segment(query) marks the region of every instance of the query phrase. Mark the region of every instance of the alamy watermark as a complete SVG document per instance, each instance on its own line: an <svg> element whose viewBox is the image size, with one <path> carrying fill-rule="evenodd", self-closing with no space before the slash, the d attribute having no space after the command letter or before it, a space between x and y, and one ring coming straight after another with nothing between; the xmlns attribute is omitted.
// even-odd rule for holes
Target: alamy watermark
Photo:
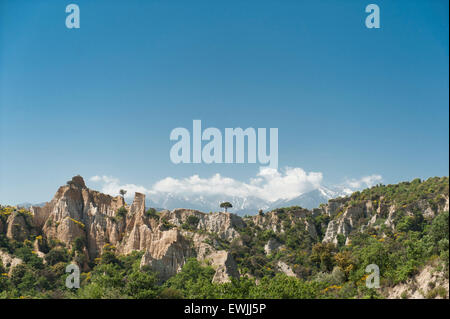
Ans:
<svg viewBox="0 0 450 319"><path fill-rule="evenodd" d="M80 7L76 4L70 4L66 6L65 11L68 15L66 17L65 24L67 28L72 29L80 29ZM365 7L365 12L370 14L366 17L365 22L366 27L370 29L374 28L379 29L380 27L380 7L376 4L370 4Z"/></svg>
<svg viewBox="0 0 450 319"><path fill-rule="evenodd" d="M170 141L177 141L172 147L170 151L170 158L173 163L204 163L208 164L215 163L245 163L245 155L247 152L247 163L255 163L266 164L272 168L278 169L278 128L270 128L269 133L269 150L267 146L267 132L266 128L258 128L257 130L251 127L244 130L241 128L225 128L225 138L223 142L222 133L219 129L212 127L206 128L202 133L202 125L201 120L193 120L192 140L191 135L188 129L180 127L173 129L170 134ZM209 141L204 146L202 141ZM247 143L247 151L244 149Z"/></svg>
<svg viewBox="0 0 450 319"><path fill-rule="evenodd" d="M365 271L366 273L370 273L368 277L367 275L366 282L366 287L370 289L371 288L380 288L380 271L378 265L374 264L370 264L366 266Z"/></svg>
<svg viewBox="0 0 450 319"><path fill-rule="evenodd" d="M374 28L380 28L380 9L378 5L376 4L368 4L365 9L366 13L370 13L366 18L365 23L367 28L371 29Z"/></svg>
<svg viewBox="0 0 450 319"><path fill-rule="evenodd" d="M66 13L70 13L67 15L65 23L67 28L72 29L72 28L79 29L80 27L80 9L78 5L74 4L70 4L66 6Z"/></svg>
<svg viewBox="0 0 450 319"><path fill-rule="evenodd" d="M66 279L65 283L67 288L71 289L76 288L80 288L80 270L77 264L69 264L66 268L66 273L70 273L69 274Z"/></svg>

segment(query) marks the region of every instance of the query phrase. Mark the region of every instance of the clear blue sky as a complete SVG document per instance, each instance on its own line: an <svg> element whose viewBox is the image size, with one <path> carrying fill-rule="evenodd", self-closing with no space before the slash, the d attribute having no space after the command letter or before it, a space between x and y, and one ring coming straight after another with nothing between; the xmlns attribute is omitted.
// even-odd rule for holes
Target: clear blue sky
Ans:
<svg viewBox="0 0 450 319"><path fill-rule="evenodd" d="M324 184L340 183L344 178L355 178L374 173L382 175L386 184L414 178L448 175L449 155L449 84L448 1L379 1L312 1L205 1L99 0L46 1L0 0L0 203L36 202L49 200L60 185L73 176L112 175L123 181L148 186L165 177L186 177L197 173L205 177L216 173L242 180L255 176L260 165L189 164L175 165L169 161L170 131L177 126L191 128L193 119L201 119L204 126L224 127L279 127L279 167L290 166L324 173ZM381 29L367 29L364 24L365 6L370 3L377 3L381 10ZM65 5L77 3L81 11L81 28L69 30L65 26Z"/></svg>

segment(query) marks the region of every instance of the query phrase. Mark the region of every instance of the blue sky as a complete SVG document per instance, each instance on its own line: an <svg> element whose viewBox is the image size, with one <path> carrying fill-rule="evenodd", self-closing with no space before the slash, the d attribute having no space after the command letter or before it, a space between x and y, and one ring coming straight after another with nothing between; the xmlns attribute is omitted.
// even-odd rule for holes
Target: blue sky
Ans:
<svg viewBox="0 0 450 319"><path fill-rule="evenodd" d="M197 174L204 179L216 173L240 181L248 181L259 172L259 164L173 164L169 158L171 130L177 127L192 129L192 119L201 119L204 127L216 127L222 130L227 127L277 127L279 131L279 167L298 167L307 172L322 172L324 185L333 185L375 174L381 175L383 183L393 183L414 178L448 175L449 153L448 62L449 56L448 1L151 1L73 0L81 9L81 29L65 28L65 1L49 1L1 0L0 9L0 203L36 202L50 200L59 185L78 173L87 178L97 175L114 177L122 182L149 187L168 177L182 179ZM381 10L381 29L365 28L365 5L377 3Z"/></svg>

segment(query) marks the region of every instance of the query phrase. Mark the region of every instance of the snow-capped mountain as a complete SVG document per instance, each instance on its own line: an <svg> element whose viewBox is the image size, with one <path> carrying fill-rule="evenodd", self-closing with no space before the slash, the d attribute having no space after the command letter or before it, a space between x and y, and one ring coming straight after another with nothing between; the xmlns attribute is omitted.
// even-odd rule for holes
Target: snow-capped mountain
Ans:
<svg viewBox="0 0 450 319"><path fill-rule="evenodd" d="M193 209L205 212L214 212L223 210L219 207L220 203L227 201L232 203L233 207L229 211L240 215L251 214L256 214L259 209L268 210L270 203L255 197L237 197L239 196L230 197L219 195L192 196L192 197L181 195L176 195L168 193L162 194L150 195L146 203L148 206L171 210L178 208L186 208Z"/></svg>
<svg viewBox="0 0 450 319"><path fill-rule="evenodd" d="M288 199L281 199L274 202L269 202L256 197L238 197L240 196L229 197L220 195L188 196L165 193L150 195L147 202L147 206L163 209L187 208L194 209L205 212L213 212L222 210L219 206L221 202L228 201L234 206L228 211L241 215L251 215L255 214L261 209L265 211L271 210L276 208L294 206L300 206L309 209L316 208L323 203L327 203L329 199L338 197L348 195L348 191L337 189L333 189L321 186L317 189L300 195L294 198Z"/></svg>
<svg viewBox="0 0 450 319"><path fill-rule="evenodd" d="M281 199L274 202L270 204L269 209L270 210L281 207L299 206L304 208L311 209L316 208L323 203L327 203L329 199L336 198L342 196L350 195L348 191L339 189L332 189L322 186L317 189L300 195L294 198L285 200Z"/></svg>

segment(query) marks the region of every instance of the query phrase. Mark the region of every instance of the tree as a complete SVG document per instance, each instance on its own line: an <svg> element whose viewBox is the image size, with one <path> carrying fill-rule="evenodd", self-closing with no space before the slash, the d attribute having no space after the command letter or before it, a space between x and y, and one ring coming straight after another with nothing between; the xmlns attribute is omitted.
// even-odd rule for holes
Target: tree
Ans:
<svg viewBox="0 0 450 319"><path fill-rule="evenodd" d="M150 208L145 212L145 216L158 220L159 220L159 216L156 210L157 209L151 208Z"/></svg>
<svg viewBox="0 0 450 319"><path fill-rule="evenodd" d="M200 262L195 258L189 258L184 265L179 273L167 280L163 285L163 289L170 288L179 291L179 295L183 295L185 298L192 299L217 298L215 295L214 286L212 282L215 272L213 268L209 266L202 266Z"/></svg>
<svg viewBox="0 0 450 319"><path fill-rule="evenodd" d="M126 293L134 298L141 299L153 299L157 296L158 292L157 281L157 276L153 273L138 270L131 273L127 278L125 289L125 293Z"/></svg>
<svg viewBox="0 0 450 319"><path fill-rule="evenodd" d="M224 202L220 204L220 207L225 209L225 211L226 213L228 208L232 208L233 207L231 203L229 202Z"/></svg>
<svg viewBox="0 0 450 319"><path fill-rule="evenodd" d="M121 196L124 197L124 196L127 192L127 191L123 189L119 189L121 190L119 191Z"/></svg>
<svg viewBox="0 0 450 319"><path fill-rule="evenodd" d="M332 243L316 243L312 248L311 256L310 257L312 261L318 264L323 271L331 271L333 268L333 256L334 252L336 249L335 245Z"/></svg>

